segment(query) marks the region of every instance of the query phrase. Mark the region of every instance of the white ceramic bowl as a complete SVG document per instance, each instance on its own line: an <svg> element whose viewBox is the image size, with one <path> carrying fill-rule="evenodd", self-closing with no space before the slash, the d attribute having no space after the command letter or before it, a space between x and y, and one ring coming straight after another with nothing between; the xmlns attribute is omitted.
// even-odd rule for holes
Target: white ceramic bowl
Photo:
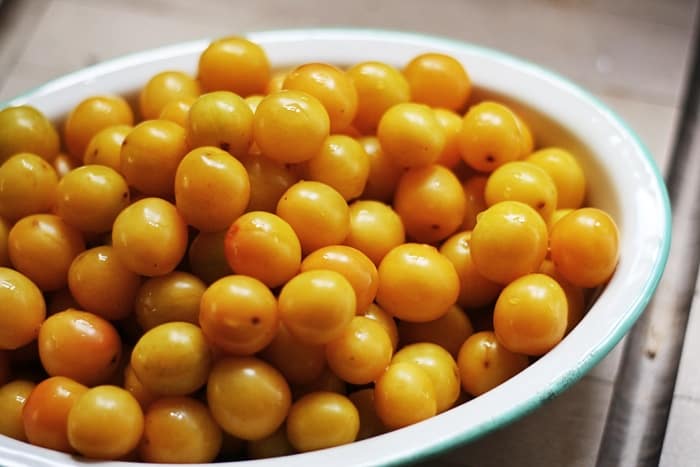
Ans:
<svg viewBox="0 0 700 467"><path fill-rule="evenodd" d="M478 437L518 418L564 390L597 363L627 332L650 300L666 262L670 240L670 209L663 181L651 156L637 137L619 117L592 95L554 73L499 52L460 42L414 34L368 30L329 29L276 31L248 34L249 38L265 47L274 66L285 67L311 61L323 61L343 65L369 60L380 60L400 67L417 54L428 51L442 51L459 59L469 71L478 93L506 101L520 110L531 125L540 145L556 144L569 148L578 155L588 178L588 204L606 209L613 215L620 229L621 260L612 279L581 322L557 347L512 379L482 396L421 423L370 439L331 449L269 460L239 462L236 466L383 465L402 463L440 452ZM94 66L53 81L0 106L27 104L35 106L57 120L84 97L105 92L132 94L155 73L167 69L179 69L195 73L198 54L209 44L206 39L131 55ZM0 436L0 464L42 466L57 465L124 466L128 464L85 462L71 456L33 446Z"/></svg>

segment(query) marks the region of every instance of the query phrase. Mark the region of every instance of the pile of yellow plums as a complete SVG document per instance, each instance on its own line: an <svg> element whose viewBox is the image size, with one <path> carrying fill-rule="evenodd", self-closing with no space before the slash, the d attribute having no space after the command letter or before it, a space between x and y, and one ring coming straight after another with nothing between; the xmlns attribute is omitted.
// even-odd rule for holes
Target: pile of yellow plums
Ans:
<svg viewBox="0 0 700 467"><path fill-rule="evenodd" d="M618 229L608 213L585 206L585 171L567 148L539 147L527 123L509 105L471 98L471 80L462 63L443 53L421 53L400 69L372 60L343 69L323 62L273 72L263 48L241 37L227 37L212 42L199 58L197 76L178 71L161 71L142 86L136 103L116 95L95 95L75 104L59 130L37 109L30 106L7 107L0 112L0 434L44 447L94 458L171 462L203 462L276 456L338 446L422 421L492 389L556 346L584 315L588 291L609 281L618 261Z"/></svg>

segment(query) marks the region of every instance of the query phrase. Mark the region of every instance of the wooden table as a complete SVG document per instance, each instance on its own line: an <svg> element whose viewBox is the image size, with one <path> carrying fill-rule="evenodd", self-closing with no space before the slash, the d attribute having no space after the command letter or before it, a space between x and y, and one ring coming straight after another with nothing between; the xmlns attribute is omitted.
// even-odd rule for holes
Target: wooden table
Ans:
<svg viewBox="0 0 700 467"><path fill-rule="evenodd" d="M690 0L494 0L489 2L461 0L361 0L337 2L317 0L272 0L258 1L222 0L192 1L126 0L122 1L56 0L4 0L0 6L0 101L67 72L126 53L185 40L267 29L318 26L350 26L409 30L441 35L494 47L549 67L590 89L628 121L646 143L664 171L668 170L680 117L694 36L697 2ZM624 340L594 369L570 389L535 412L509 426L426 464L489 466L520 465L546 466L607 464L610 459L598 455L622 355ZM661 456L662 465L696 465L700 463L700 429L696 428L700 412L700 381L693 357L700 353L700 311L691 314Z"/></svg>

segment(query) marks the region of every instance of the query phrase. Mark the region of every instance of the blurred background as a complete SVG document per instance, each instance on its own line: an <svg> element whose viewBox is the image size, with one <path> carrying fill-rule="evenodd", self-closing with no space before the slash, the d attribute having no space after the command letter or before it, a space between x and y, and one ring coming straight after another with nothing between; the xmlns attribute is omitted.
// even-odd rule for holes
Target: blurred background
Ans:
<svg viewBox="0 0 700 467"><path fill-rule="evenodd" d="M496 48L552 69L587 88L617 111L640 135L663 170L667 170L681 114L695 37L697 0L360 0L336 2L325 0L204 0L0 0L0 101L4 101L49 79L124 54L181 41L281 28L349 26L414 31L453 38ZM604 361L568 391L525 418L465 447L425 464L430 465L502 466L506 465L569 466L595 465L621 360L623 342ZM683 359L674 395L674 405L661 451L662 465L693 465L700 459L700 436L690 423L700 415L696 388L683 383L683 374L694 374L690 358Z"/></svg>

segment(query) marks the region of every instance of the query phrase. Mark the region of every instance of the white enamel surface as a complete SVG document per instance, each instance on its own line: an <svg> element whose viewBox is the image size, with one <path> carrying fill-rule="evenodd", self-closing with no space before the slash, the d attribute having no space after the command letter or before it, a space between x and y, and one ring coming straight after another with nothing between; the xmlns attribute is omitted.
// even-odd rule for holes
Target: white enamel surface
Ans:
<svg viewBox="0 0 700 467"><path fill-rule="evenodd" d="M488 393L425 422L371 439L332 449L277 459L237 462L241 466L374 465L396 463L445 449L459 442L473 439L504 423L511 421L565 389L608 352L633 323L650 297L666 258L670 227L667 199L656 168L638 140L614 114L587 93L556 76L537 67L495 52L460 43L416 35L373 31L323 30L300 30L250 34L251 38L263 46L275 66L283 67L309 61L326 61L344 65L366 60L379 60L401 66L418 53L426 51L445 51L462 61L482 94L505 100L524 112L541 144L557 144L573 149L583 163L589 184L589 204L607 209L615 218L621 231L621 259L616 273L584 319L560 345L520 374ZM197 57L208 41L199 41L129 56L59 79L9 103L28 103L39 108L52 118L59 118L81 99L99 92L133 93L154 73L167 69L196 70ZM43 466L56 465L125 466L125 463L82 462L77 458L35 447L0 436L0 464Z"/></svg>

